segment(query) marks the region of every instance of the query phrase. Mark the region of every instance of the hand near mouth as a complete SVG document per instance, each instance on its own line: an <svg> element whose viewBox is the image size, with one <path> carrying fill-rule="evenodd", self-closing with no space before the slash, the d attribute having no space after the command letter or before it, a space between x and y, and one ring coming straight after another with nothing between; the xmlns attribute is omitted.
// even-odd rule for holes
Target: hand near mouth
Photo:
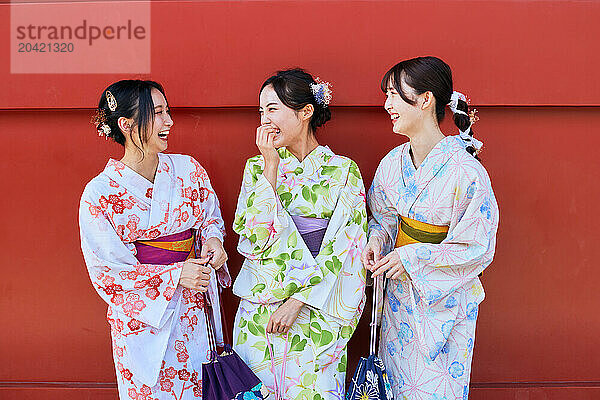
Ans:
<svg viewBox="0 0 600 400"><path fill-rule="evenodd" d="M274 137L278 131L276 127L269 123L270 124L263 124L257 128L256 140L256 144L263 157L265 161L265 165L272 164L278 165L279 161L279 155L276 150L273 143Z"/></svg>
<svg viewBox="0 0 600 400"><path fill-rule="evenodd" d="M278 129L270 123L261 125L257 128L256 139L256 144L263 157L265 164L263 174L275 190L276 186L277 172L280 159L277 150L275 149L273 141Z"/></svg>

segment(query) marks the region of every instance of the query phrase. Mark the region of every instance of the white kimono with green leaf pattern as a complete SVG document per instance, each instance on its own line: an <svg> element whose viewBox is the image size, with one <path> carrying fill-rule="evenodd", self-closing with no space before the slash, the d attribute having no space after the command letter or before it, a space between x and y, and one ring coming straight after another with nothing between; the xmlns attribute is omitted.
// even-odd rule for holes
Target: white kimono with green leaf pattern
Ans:
<svg viewBox="0 0 600 400"><path fill-rule="evenodd" d="M242 299L236 317L234 331L234 347L238 353L269 388L274 390L273 374L281 376L286 336L277 334L269 337L273 346L275 370L271 371L271 360L265 334L266 325L272 313L290 296L306 303L290 332L284 385L287 399L341 399L344 395L346 360L346 346L358 322L364 303L365 271L359 258L365 244L367 227L364 185L357 165L350 159L334 154L328 147L319 146L301 162L284 148L279 149L280 161L277 180L277 194L262 173L264 165L262 155L247 160L233 228L240 236L238 251L246 258L232 290ZM313 258L296 227L290 215L330 219L318 256Z"/></svg>

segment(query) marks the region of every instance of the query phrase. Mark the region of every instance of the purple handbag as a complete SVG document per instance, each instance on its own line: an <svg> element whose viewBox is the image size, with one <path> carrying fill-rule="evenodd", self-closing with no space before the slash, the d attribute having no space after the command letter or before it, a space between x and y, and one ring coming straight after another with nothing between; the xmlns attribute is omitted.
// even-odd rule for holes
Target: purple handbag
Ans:
<svg viewBox="0 0 600 400"><path fill-rule="evenodd" d="M225 343L222 354L218 354L216 340L213 316L211 306L208 301L208 296L205 296L205 314L208 330L209 343L211 348L210 355L210 360L202 365L202 398L206 400L236 400L255 399L259 400L266 399L269 394L267 389L260 380L232 348L229 342L229 335L225 334ZM224 312L221 304L221 311L222 319L224 319ZM223 323L223 327L227 326Z"/></svg>

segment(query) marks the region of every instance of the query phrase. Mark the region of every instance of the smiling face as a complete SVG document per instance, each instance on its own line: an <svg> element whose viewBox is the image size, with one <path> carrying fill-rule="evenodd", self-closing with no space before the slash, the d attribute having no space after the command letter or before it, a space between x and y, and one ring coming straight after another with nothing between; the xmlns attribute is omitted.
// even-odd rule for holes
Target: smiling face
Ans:
<svg viewBox="0 0 600 400"><path fill-rule="evenodd" d="M150 91L154 108L154 118L153 123L150 123L148 127L147 136L143 145L140 143L139 134L139 127L135 127L131 135L125 134L126 140L130 147L132 139L135 147L142 149L145 155L157 154L166 150L168 146L167 142L170 130L173 125L168 105L164 96L158 89L154 88ZM125 127L133 125L133 119L127 120L123 118L122 122Z"/></svg>
<svg viewBox="0 0 600 400"><path fill-rule="evenodd" d="M153 88L151 92L153 102L155 115L151 133L144 146L151 152L161 152L167 149L167 142L171 127L173 126L173 120L171 119L169 107L163 94L158 90Z"/></svg>
<svg viewBox="0 0 600 400"><path fill-rule="evenodd" d="M425 114L421 107L423 100L423 95L418 95L403 81L402 86L407 97L415 102L414 105L407 103L400 95L398 91L395 87L392 81L389 81L386 90L386 100L383 106L390 116L392 123L394 133L412 137L414 133L420 129Z"/></svg>
<svg viewBox="0 0 600 400"><path fill-rule="evenodd" d="M268 124L272 125L276 130L273 142L275 148L294 146L308 131L308 124L310 120L310 116L306 117L302 110L297 112L283 104L277 95L272 85L267 85L262 90L259 97L260 105L259 109L261 122L261 125Z"/></svg>

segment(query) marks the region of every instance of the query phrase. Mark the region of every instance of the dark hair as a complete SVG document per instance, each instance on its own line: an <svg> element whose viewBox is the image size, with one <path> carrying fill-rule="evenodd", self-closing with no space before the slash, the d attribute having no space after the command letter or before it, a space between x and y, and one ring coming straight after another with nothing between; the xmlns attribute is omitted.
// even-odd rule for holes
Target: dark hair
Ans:
<svg viewBox="0 0 600 400"><path fill-rule="evenodd" d="M292 69L279 71L274 75L268 78L262 85L260 91L262 91L267 86L271 85L282 103L293 110L298 111L311 103L314 107L314 111L309 124L311 134L314 134L318 128L331 119L331 112L328 106L317 102L311 88L311 84L317 83L312 76L301 68L296 68Z"/></svg>
<svg viewBox="0 0 600 400"><path fill-rule="evenodd" d="M405 60L397 64L387 71L383 77L381 83L381 89L384 93L387 92L388 85L391 83L403 100L409 104L414 105L415 101L409 97L402 87L403 82L411 88L419 95L429 91L433 93L436 103L436 115L438 123L442 121L445 115L445 107L450 102L453 91L452 72L450 67L443 61L437 57L429 56ZM454 113L454 124L462 131L467 130L471 124L469 116L469 111L468 104L462 100L458 100L457 108L466 114ZM476 149L470 145L466 149L469 153L475 156ZM468 133L473 136L472 128Z"/></svg>
<svg viewBox="0 0 600 400"><path fill-rule="evenodd" d="M146 142L154 120L155 112L151 93L152 89L157 89L166 97L163 87L158 82L147 80L121 80L110 85L101 93L97 111L104 116L102 119L110 128L110 133L106 136L111 138L116 142L124 146L125 142L125 137L118 125L119 118L123 117L129 119L133 119L135 124L138 128L138 137L142 145ZM110 92L116 100L117 106L114 112L110 110L107 98L107 92Z"/></svg>

